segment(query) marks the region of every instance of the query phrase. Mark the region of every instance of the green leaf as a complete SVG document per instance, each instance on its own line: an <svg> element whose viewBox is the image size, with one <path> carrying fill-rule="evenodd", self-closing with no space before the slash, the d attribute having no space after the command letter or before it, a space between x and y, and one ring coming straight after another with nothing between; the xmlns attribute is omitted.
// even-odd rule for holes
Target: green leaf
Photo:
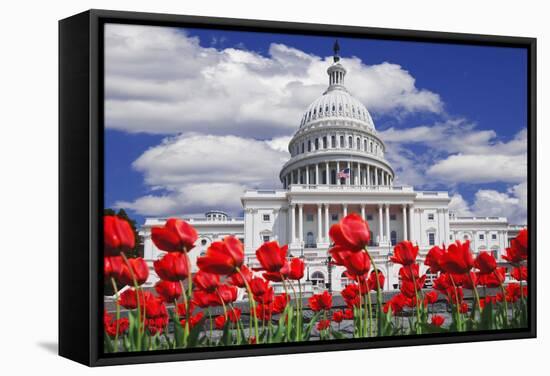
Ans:
<svg viewBox="0 0 550 376"><path fill-rule="evenodd" d="M199 337L202 331L204 322L205 322L206 318L204 316L189 332L189 334L187 338L187 348L189 348L196 347L199 340Z"/></svg>
<svg viewBox="0 0 550 376"><path fill-rule="evenodd" d="M181 349L184 345L184 329L177 317L177 316L174 310L173 310L171 311L170 312L170 316L172 320L174 327L174 339L176 343L176 347Z"/></svg>
<svg viewBox="0 0 550 376"><path fill-rule="evenodd" d="M340 332L335 330L331 330L331 334L333 338L338 339L345 339L347 338L344 334Z"/></svg>
<svg viewBox="0 0 550 376"><path fill-rule="evenodd" d="M316 312L311 319L304 329L303 334L302 340L304 341L308 341L310 338L312 329L315 324L318 320L320 316L321 313L320 312Z"/></svg>

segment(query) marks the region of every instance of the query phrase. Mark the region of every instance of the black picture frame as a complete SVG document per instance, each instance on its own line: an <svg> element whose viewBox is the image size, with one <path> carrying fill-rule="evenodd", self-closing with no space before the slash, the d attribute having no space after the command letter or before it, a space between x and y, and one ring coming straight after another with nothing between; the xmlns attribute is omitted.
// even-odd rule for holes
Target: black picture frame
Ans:
<svg viewBox="0 0 550 376"><path fill-rule="evenodd" d="M99 10L90 10L59 21L59 275L59 355L89 366L218 358L375 348L528 338L536 338L536 102L536 39L532 38L423 31L237 19ZM108 22L138 24L270 32L275 33L378 38L376 39L526 48L528 56L528 119L528 215L530 256L528 261L529 275L529 326L525 329L414 336L372 339L319 341L303 343L182 350L110 354L103 354L101 338L101 315L103 311L101 250L102 246L103 172L103 25Z"/></svg>

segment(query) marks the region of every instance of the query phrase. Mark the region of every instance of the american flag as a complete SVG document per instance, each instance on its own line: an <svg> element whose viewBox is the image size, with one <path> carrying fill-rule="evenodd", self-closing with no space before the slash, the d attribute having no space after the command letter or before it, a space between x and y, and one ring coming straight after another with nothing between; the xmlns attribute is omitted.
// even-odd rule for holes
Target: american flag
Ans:
<svg viewBox="0 0 550 376"><path fill-rule="evenodd" d="M350 168L345 168L338 172L337 177L338 178L350 178Z"/></svg>

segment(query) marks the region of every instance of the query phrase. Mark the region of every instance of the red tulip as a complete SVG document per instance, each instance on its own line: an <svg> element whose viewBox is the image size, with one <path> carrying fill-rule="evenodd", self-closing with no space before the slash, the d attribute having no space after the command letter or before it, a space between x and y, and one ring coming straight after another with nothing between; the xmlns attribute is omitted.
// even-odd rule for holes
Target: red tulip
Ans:
<svg viewBox="0 0 550 376"><path fill-rule="evenodd" d="M134 283L134 278L137 285L141 285L147 281L149 274L149 270L147 265L143 258L140 257L136 258L127 259L128 263L124 262L122 265L121 273L119 277L119 283L122 285L127 285L132 286Z"/></svg>
<svg viewBox="0 0 550 376"><path fill-rule="evenodd" d="M341 246L346 249L353 252L362 250L370 243L370 233L368 223L359 215L355 213L352 213L343 218L338 224L332 225L329 231L330 236L336 245Z"/></svg>
<svg viewBox="0 0 550 376"><path fill-rule="evenodd" d="M104 324L105 331L109 337L114 338L116 337L117 333L117 325L118 327L118 335L122 335L128 331L129 326L129 322L128 318L120 318L118 321L118 326L117 324L117 320L110 320Z"/></svg>
<svg viewBox="0 0 550 376"><path fill-rule="evenodd" d="M194 227L182 220L174 218L169 218L163 227L153 227L151 231L151 239L158 249L169 252L189 252L194 246L194 244L198 238L198 234Z"/></svg>
<svg viewBox="0 0 550 376"><path fill-rule="evenodd" d="M135 248L135 238L134 233L130 225L127 221L116 216L103 216L104 230L104 254L113 256L120 255L120 252L125 252Z"/></svg>
<svg viewBox="0 0 550 376"><path fill-rule="evenodd" d="M330 328L330 321L328 320L322 319L324 320L320 320L317 324L317 330L321 331Z"/></svg>
<svg viewBox="0 0 550 376"><path fill-rule="evenodd" d="M168 323L169 319L167 310L163 300L157 297L152 297L145 300L145 324L149 332L153 335L162 332Z"/></svg>
<svg viewBox="0 0 550 376"><path fill-rule="evenodd" d="M514 303L521 298L522 294L524 297L527 296L527 287L525 286L522 288L519 283L509 283L506 287L505 292L506 290L506 301Z"/></svg>
<svg viewBox="0 0 550 376"><path fill-rule="evenodd" d="M416 298L416 294L421 290L424 284L426 277L426 275L423 276L416 279L415 278L414 284L412 280L402 280L401 283L401 287L400 289L402 294L409 298Z"/></svg>
<svg viewBox="0 0 550 376"><path fill-rule="evenodd" d="M394 247L394 256L390 257L390 259L392 262L400 264L404 266L408 266L415 263L419 248L418 246L414 246L410 241L403 241L399 243Z"/></svg>
<svg viewBox="0 0 550 376"><path fill-rule="evenodd" d="M515 239L518 243L517 245L519 246L522 252L523 255L524 253L525 258L527 258L528 248L528 233L527 228L523 228L525 229L520 230L518 234Z"/></svg>
<svg viewBox="0 0 550 376"><path fill-rule="evenodd" d="M527 229L522 229L518 234L518 236L510 241L510 248L506 248L506 255L503 255L503 258L513 264L518 264L524 260L526 260L528 256L528 236Z"/></svg>
<svg viewBox="0 0 550 376"><path fill-rule="evenodd" d="M269 282L257 277L254 277L250 282L250 287L252 294L256 297L264 295L269 289Z"/></svg>
<svg viewBox="0 0 550 376"><path fill-rule="evenodd" d="M256 252L256 256L261 265L263 270L273 273L280 273L281 268L285 265L288 246L279 247L278 242L274 241L263 243L260 247Z"/></svg>
<svg viewBox="0 0 550 376"><path fill-rule="evenodd" d="M352 252L347 250L344 248L340 246L337 245L335 246L329 250L332 260L332 264L335 265L344 266L344 262L345 260Z"/></svg>
<svg viewBox="0 0 550 376"><path fill-rule="evenodd" d="M237 287L223 284L225 285L222 285L218 286L217 291L217 300L218 304L222 304L222 302L226 305L231 303L235 301L237 298Z"/></svg>
<svg viewBox="0 0 550 376"><path fill-rule="evenodd" d="M226 320L225 316L221 315L219 316L217 316L214 321L215 327L216 329L221 330L225 327Z"/></svg>
<svg viewBox="0 0 550 376"><path fill-rule="evenodd" d="M357 284L353 283L354 284L349 284L341 291L341 295L342 297L345 301L348 307L359 306L360 300L361 299L359 287Z"/></svg>
<svg viewBox="0 0 550 376"><path fill-rule="evenodd" d="M474 266L479 270L481 274L487 274L491 273L496 269L497 265L496 260L493 255L487 252L483 251L482 250L476 258L474 262Z"/></svg>
<svg viewBox="0 0 550 376"><path fill-rule="evenodd" d="M515 267L511 272L511 277L518 281L527 281L528 277L527 267L525 266L518 266L520 267Z"/></svg>
<svg viewBox="0 0 550 376"><path fill-rule="evenodd" d="M309 303L310 308L314 311L329 310L332 306L332 295L327 291L325 291L321 294L317 294L310 297L308 301Z"/></svg>
<svg viewBox="0 0 550 376"><path fill-rule="evenodd" d="M502 267L498 267L493 273L489 274L480 274L478 277L478 284L482 286L495 288L500 286L504 282L506 273L506 268Z"/></svg>
<svg viewBox="0 0 550 376"><path fill-rule="evenodd" d="M201 311L195 315L189 318L189 327L192 328L196 326L196 325L200 323L204 316L204 312ZM181 319L180 322L181 326L184 327L186 326L186 319Z"/></svg>
<svg viewBox="0 0 550 376"><path fill-rule="evenodd" d="M344 313L341 311L343 310L338 310L334 312L333 311L332 317L332 321L333 321L337 323L341 323L342 322L344 318Z"/></svg>
<svg viewBox="0 0 550 376"><path fill-rule="evenodd" d="M405 306L410 306L412 302L410 301L412 300L401 293L399 293L395 295L387 302L386 303L383 308L384 312L387 313L391 307L391 309L393 314L396 314L402 311Z"/></svg>
<svg viewBox="0 0 550 376"><path fill-rule="evenodd" d="M176 308L178 316L181 317L186 317L188 310L190 315L192 314L195 308L195 304L194 301L192 301L188 303L189 308L185 303L181 303L177 304Z"/></svg>
<svg viewBox="0 0 550 376"><path fill-rule="evenodd" d="M431 248L427 254L425 259L424 264L429 267L432 273L437 273L442 270L440 264L440 263L441 258L446 251L444 247L440 248L439 246L435 246Z"/></svg>
<svg viewBox="0 0 550 376"><path fill-rule="evenodd" d="M455 243L450 244L446 253L441 256L440 263L441 267L445 272L457 274L463 274L469 272L474 265L474 260L472 255L470 251L470 242L465 240L464 244L457 240Z"/></svg>
<svg viewBox="0 0 550 376"><path fill-rule="evenodd" d="M399 272L399 276L400 276L402 280L411 281L415 280L419 278L420 278L419 271L419 265L417 264L413 264L406 267L404 266L400 268Z"/></svg>
<svg viewBox="0 0 550 376"><path fill-rule="evenodd" d="M254 295L254 299L255 301L264 305L270 305L273 303L274 297L274 291L273 287L269 286L267 290L261 295Z"/></svg>
<svg viewBox="0 0 550 376"><path fill-rule="evenodd" d="M379 285L380 289L383 289L385 280L384 274L379 271L378 272L378 282L376 278L376 273L373 271L371 271L368 278L367 282L368 290L371 291L377 291Z"/></svg>
<svg viewBox="0 0 550 376"><path fill-rule="evenodd" d="M199 270L193 277L193 282L197 288L210 293L214 292L220 283L220 277L216 274L206 272Z"/></svg>
<svg viewBox="0 0 550 376"><path fill-rule="evenodd" d="M246 265L242 265L240 268L240 273L236 272L229 276L229 283L233 284L233 285L241 288L245 288L247 283L249 284L252 278L253 278L253 274L250 270ZM244 280L243 278L244 275Z"/></svg>
<svg viewBox="0 0 550 376"><path fill-rule="evenodd" d="M118 280L120 276L122 270L123 258L120 256L104 256L104 281L107 282L112 278Z"/></svg>
<svg viewBox="0 0 550 376"><path fill-rule="evenodd" d="M137 300L138 294L140 298L140 305L143 310L146 300L153 298L153 295L147 291L139 290L139 294L135 292L137 291L133 288L128 288L121 293L119 297L119 304L125 308L130 310L135 309L138 307Z"/></svg>
<svg viewBox="0 0 550 376"><path fill-rule="evenodd" d="M368 253L365 251L360 251L351 253L345 258L344 262L344 266L347 270L348 274L354 277L353 279L355 279L368 273L371 267L370 259Z"/></svg>
<svg viewBox="0 0 550 376"><path fill-rule="evenodd" d="M272 308L274 313L279 314L283 312L288 304L290 300L289 296L287 294L283 293L274 297L273 304L273 308Z"/></svg>
<svg viewBox="0 0 550 376"><path fill-rule="evenodd" d="M452 287L450 287L447 291L447 299L450 304L455 304L455 306L458 299L459 305L461 301L462 302L464 294L463 295L463 290L461 287L457 287L456 290Z"/></svg>
<svg viewBox="0 0 550 376"><path fill-rule="evenodd" d="M431 324L438 327L442 326L445 320L446 319L442 316L438 315L432 315L431 320Z"/></svg>
<svg viewBox="0 0 550 376"><path fill-rule="evenodd" d="M459 309L460 313L464 313L463 314L468 312L469 308L468 303L464 302L462 302Z"/></svg>
<svg viewBox="0 0 550 376"><path fill-rule="evenodd" d="M242 313L241 309L237 308L233 308L233 309L227 311L227 313L229 320L233 323L235 323L239 321Z"/></svg>
<svg viewBox="0 0 550 376"><path fill-rule="evenodd" d="M155 289L157 293L165 302L169 302L171 303L177 300L181 296L182 292L182 288L180 282L175 282L160 280L155 285Z"/></svg>
<svg viewBox="0 0 550 376"><path fill-rule="evenodd" d="M201 290L195 290L193 293L193 304L194 304L202 308L205 308L211 306L217 305L217 298L215 294L216 293L205 292L207 291Z"/></svg>
<svg viewBox="0 0 550 376"><path fill-rule="evenodd" d="M186 279L188 277L190 268L189 268L187 256L183 254L176 252L171 252L164 255L161 259L154 261L153 265L156 272L159 277L163 280L172 281L174 282Z"/></svg>
<svg viewBox="0 0 550 376"><path fill-rule="evenodd" d="M348 320L352 320L354 318L354 314L353 309L348 308L344 310L344 319Z"/></svg>
<svg viewBox="0 0 550 376"><path fill-rule="evenodd" d="M282 274L289 280L300 280L304 277L305 263L300 258L294 257L296 258L292 258L286 265L289 267L283 267L284 270L281 270Z"/></svg>
<svg viewBox="0 0 550 376"><path fill-rule="evenodd" d="M208 248L204 257L199 257L197 260L197 266L203 271L210 273L225 275L230 275L236 272L243 265L244 259L244 248L241 242L233 236L227 236L221 241L213 242Z"/></svg>
<svg viewBox="0 0 550 376"><path fill-rule="evenodd" d="M452 288L452 283L451 279L449 275L445 273L442 273L438 278L434 280L433 284L433 288L441 292L445 292L447 289Z"/></svg>
<svg viewBox="0 0 550 376"><path fill-rule="evenodd" d="M430 291L425 294L424 295L425 303L428 304L434 304L437 302L439 294L438 293L436 290L431 290L433 291Z"/></svg>
<svg viewBox="0 0 550 376"><path fill-rule="evenodd" d="M272 315L272 313L269 305L263 304L258 304L255 309L254 314L259 320L262 320L266 321L271 319Z"/></svg>

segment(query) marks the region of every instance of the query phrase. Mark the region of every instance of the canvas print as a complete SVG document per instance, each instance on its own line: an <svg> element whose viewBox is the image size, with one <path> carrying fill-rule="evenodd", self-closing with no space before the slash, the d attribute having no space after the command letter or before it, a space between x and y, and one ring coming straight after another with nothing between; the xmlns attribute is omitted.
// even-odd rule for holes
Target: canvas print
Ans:
<svg viewBox="0 0 550 376"><path fill-rule="evenodd" d="M103 321L102 333L104 354L167 350L188 351L199 348L258 347L277 344L375 340L380 337L433 336L528 328L528 303L527 138L527 49L521 48L243 31L108 23L104 25L104 108Z"/></svg>

